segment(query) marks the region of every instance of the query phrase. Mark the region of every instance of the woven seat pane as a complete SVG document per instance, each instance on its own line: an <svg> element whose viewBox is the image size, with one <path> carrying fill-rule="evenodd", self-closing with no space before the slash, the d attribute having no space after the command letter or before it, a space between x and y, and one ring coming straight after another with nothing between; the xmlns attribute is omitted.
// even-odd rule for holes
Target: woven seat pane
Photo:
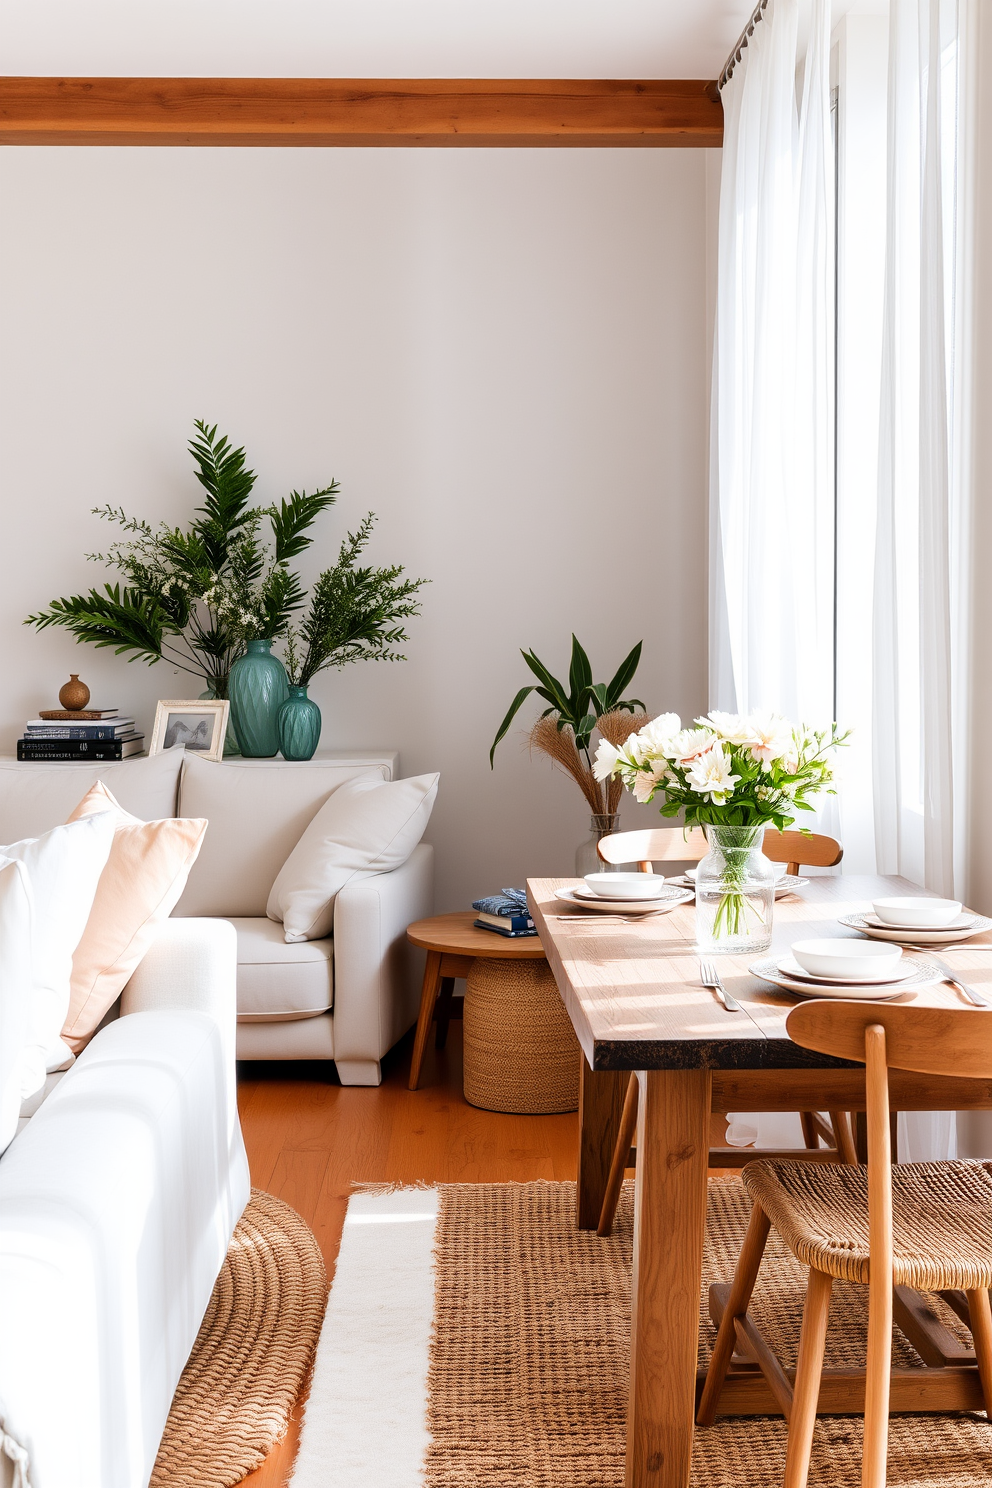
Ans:
<svg viewBox="0 0 992 1488"><path fill-rule="evenodd" d="M926 1290L992 1287L992 1174L989 1163L961 1161L895 1165L892 1170L895 1282ZM742 1179L749 1195L760 1204L799 1261L833 1277L864 1283L868 1282L868 1169L835 1164L755 1162L743 1169Z"/></svg>

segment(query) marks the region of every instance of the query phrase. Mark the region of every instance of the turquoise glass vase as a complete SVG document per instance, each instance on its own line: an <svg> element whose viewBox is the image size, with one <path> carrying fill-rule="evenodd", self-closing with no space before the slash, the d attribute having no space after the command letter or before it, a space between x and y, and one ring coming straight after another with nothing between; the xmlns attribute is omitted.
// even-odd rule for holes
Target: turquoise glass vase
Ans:
<svg viewBox="0 0 992 1488"><path fill-rule="evenodd" d="M238 741L243 757L273 758L279 750L278 713L289 694L288 679L282 663L270 654L272 640L250 640L247 644L247 653L233 664L229 678L229 697Z"/></svg>
<svg viewBox="0 0 992 1488"><path fill-rule="evenodd" d="M281 751L285 759L291 761L310 760L315 753L320 736L322 720L320 710L316 703L308 698L306 686L290 686L288 698L279 709L277 724Z"/></svg>

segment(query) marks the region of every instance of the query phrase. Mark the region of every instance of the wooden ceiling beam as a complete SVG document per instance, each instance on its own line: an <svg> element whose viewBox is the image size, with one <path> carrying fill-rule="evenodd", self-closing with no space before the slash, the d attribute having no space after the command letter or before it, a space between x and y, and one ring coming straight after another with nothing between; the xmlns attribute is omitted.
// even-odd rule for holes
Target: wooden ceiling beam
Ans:
<svg viewBox="0 0 992 1488"><path fill-rule="evenodd" d="M418 146L509 147L704 147L722 144L723 114L716 84L703 80L550 80L426 79L148 78L0 77L0 145L44 145L372 147Z"/></svg>

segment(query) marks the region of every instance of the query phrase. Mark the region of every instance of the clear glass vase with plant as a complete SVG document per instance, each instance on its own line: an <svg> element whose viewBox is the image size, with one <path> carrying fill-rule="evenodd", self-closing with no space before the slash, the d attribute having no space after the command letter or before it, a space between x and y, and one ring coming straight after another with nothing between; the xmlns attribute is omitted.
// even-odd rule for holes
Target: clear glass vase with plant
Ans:
<svg viewBox="0 0 992 1488"><path fill-rule="evenodd" d="M687 825L700 824L706 832L711 852L699 864L696 877L697 935L703 950L735 952L766 949L771 939L774 879L760 848L768 824L784 830L795 822L797 813L814 811L811 798L822 792L833 794L830 754L848 738L833 725L823 730L794 725L775 713L753 713L745 717L714 711L684 729L678 714L663 714L645 725L618 747L605 739L599 746L594 767L597 780L622 782L641 803L662 797L661 814L669 819L682 814Z"/></svg>

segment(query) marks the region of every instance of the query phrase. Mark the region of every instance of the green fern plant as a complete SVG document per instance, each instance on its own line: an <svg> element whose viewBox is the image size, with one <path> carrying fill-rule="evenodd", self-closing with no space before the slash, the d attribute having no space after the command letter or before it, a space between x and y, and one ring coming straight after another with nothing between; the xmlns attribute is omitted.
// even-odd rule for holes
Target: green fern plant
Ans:
<svg viewBox="0 0 992 1488"><path fill-rule="evenodd" d="M309 531L318 516L337 499L338 482L311 493L294 491L277 505L254 507L249 504L257 476L246 466L246 453L201 420L195 420L196 434L188 446L204 496L187 528L150 524L110 505L93 509L93 514L120 527L126 535L88 558L118 571L124 580L56 600L23 622L41 629L59 625L82 643L113 648L116 653L153 664L162 660L179 670L204 679L214 696L226 697L229 671L250 638L275 638L286 633L292 614L303 606L307 594L290 564L314 541Z"/></svg>

